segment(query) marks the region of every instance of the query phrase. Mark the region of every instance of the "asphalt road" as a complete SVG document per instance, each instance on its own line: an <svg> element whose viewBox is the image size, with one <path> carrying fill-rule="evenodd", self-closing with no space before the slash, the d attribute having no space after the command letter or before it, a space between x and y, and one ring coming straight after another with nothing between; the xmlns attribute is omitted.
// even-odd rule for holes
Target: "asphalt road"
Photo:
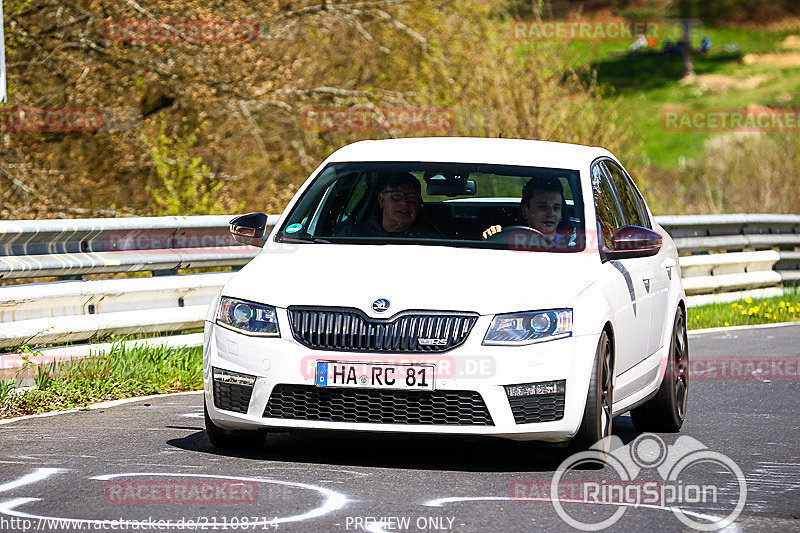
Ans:
<svg viewBox="0 0 800 533"><path fill-rule="evenodd" d="M106 408L17 421L0 426L0 531L166 530L167 521L190 530L240 531L522 531L572 529L548 499L550 483L565 454L557 449L499 441L425 437L387 438L309 434L271 436L263 450L223 453L212 448L203 429L201 395L187 393ZM613 431L625 445L616 452L637 456L640 471L625 470L634 482L614 483L627 475L609 466L601 470L581 469L567 473L568 487L591 486L658 487L659 494L684 495L683 519L704 523L731 515L742 496L745 507L726 531L800 531L800 380L796 366L800 348L800 325L690 336L691 357L698 363L691 382L688 420L679 434L639 436L627 415L615 419ZM620 498L596 492L584 501L561 503L567 518L590 524L623 513L608 531L684 531L692 529L672 512L666 499L637 499L626 492L623 508L616 505ZM652 467L662 458L664 467L688 455L690 448L710 461L684 461L677 478ZM743 495L731 462L742 470L747 492ZM705 501L687 488L699 486ZM40 517L79 520L58 523ZM663 454L658 438L672 448Z"/></svg>

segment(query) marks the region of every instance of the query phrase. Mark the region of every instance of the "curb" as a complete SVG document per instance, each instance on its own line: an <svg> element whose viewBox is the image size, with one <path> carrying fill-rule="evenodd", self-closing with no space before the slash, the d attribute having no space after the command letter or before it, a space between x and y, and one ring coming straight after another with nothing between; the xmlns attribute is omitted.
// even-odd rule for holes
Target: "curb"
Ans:
<svg viewBox="0 0 800 533"><path fill-rule="evenodd" d="M113 407L129 403L168 396L198 394L203 394L202 390L196 391L185 391L173 393L158 394L138 397L126 398L101 402L89 405L87 408L77 407L70 410L54 411L36 414L19 416L14 418L0 419L0 425L4 425L23 420L37 418L47 417L65 414Z"/></svg>
<svg viewBox="0 0 800 533"><path fill-rule="evenodd" d="M794 322L773 323L750 325L708 328L693 330L688 330L687 334L690 336L718 332L734 331L738 330L763 329L788 326L800 326L800 322L796 321Z"/></svg>

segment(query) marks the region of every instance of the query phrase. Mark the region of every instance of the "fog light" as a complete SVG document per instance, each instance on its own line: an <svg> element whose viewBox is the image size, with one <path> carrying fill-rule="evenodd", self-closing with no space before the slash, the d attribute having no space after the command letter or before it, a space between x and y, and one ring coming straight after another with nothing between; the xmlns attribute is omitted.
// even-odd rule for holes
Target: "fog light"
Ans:
<svg viewBox="0 0 800 533"><path fill-rule="evenodd" d="M565 380L558 381L554 381L504 386L508 398L549 394L565 393Z"/></svg>
<svg viewBox="0 0 800 533"><path fill-rule="evenodd" d="M215 381L253 387L256 381L256 376L244 374L212 367L213 369L213 378Z"/></svg>

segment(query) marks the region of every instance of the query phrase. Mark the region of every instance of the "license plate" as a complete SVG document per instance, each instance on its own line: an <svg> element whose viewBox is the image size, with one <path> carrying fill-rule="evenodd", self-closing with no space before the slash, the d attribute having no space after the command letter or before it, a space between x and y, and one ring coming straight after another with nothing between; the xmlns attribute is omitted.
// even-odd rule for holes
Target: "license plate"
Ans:
<svg viewBox="0 0 800 533"><path fill-rule="evenodd" d="M434 376L435 364L400 364L361 362L319 361L316 364L316 376L315 385L321 387L344 387L429 390L434 390Z"/></svg>

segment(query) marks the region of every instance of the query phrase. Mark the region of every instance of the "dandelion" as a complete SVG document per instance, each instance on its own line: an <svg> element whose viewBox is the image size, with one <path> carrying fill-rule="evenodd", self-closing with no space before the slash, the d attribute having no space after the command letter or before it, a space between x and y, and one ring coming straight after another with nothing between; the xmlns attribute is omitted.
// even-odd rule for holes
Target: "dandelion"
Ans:
<svg viewBox="0 0 800 533"><path fill-rule="evenodd" d="M786 302L782 301L778 303L781 308L785 308L786 306Z"/></svg>
<svg viewBox="0 0 800 533"><path fill-rule="evenodd" d="M745 315L748 313L744 310L741 310L740 313L740 315Z"/></svg>
<svg viewBox="0 0 800 533"><path fill-rule="evenodd" d="M696 316L697 321L698 320L700 319L700 315L698 313Z"/></svg>
<svg viewBox="0 0 800 533"><path fill-rule="evenodd" d="M747 297L745 301L749 304L753 302L752 298L748 297Z"/></svg>
<svg viewBox="0 0 800 533"><path fill-rule="evenodd" d="M790 313L794 313L795 312L795 308L793 307L789 307L788 310Z"/></svg>
<svg viewBox="0 0 800 533"><path fill-rule="evenodd" d="M765 317L768 318L770 318L771 317L770 313L765 313Z"/></svg>
<svg viewBox="0 0 800 533"><path fill-rule="evenodd" d="M728 327L730 325L728 321L725 321L724 324L725 327Z"/></svg>

